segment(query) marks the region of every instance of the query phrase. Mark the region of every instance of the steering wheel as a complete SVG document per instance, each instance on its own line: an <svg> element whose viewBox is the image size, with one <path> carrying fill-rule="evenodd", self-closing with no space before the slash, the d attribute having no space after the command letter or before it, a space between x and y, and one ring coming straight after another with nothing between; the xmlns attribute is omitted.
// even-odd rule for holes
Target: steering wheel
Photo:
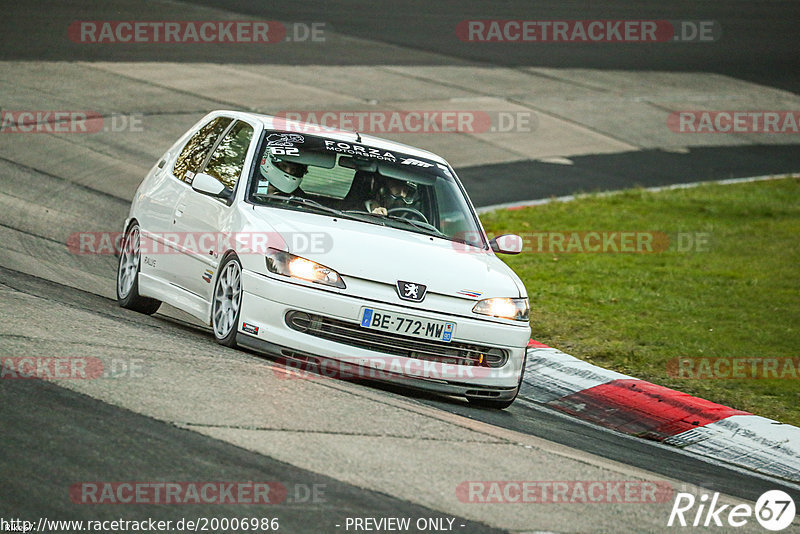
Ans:
<svg viewBox="0 0 800 534"><path fill-rule="evenodd" d="M413 220L417 220L426 224L430 224L428 220L424 214L416 209L412 208L404 207L394 207L396 208L389 209L387 213L390 215L397 214L403 214L408 216L398 215L399 217Z"/></svg>

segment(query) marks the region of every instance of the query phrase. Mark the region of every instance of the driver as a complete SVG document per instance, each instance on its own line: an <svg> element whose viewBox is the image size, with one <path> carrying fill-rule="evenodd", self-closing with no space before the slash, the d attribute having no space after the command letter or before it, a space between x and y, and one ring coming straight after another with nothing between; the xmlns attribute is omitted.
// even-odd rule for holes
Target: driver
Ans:
<svg viewBox="0 0 800 534"><path fill-rule="evenodd" d="M376 199L367 201L367 207L370 212L381 215L387 215L390 210L397 208L412 208L417 202L419 196L416 184L409 182L392 178L386 178L384 185L379 188Z"/></svg>
<svg viewBox="0 0 800 534"><path fill-rule="evenodd" d="M266 194L292 194L301 196L305 193L299 187L304 176L308 171L307 165L281 159L272 153L268 153L263 156L261 161L260 168L261 175L264 179L259 181L258 190L261 194L263 186L267 186Z"/></svg>

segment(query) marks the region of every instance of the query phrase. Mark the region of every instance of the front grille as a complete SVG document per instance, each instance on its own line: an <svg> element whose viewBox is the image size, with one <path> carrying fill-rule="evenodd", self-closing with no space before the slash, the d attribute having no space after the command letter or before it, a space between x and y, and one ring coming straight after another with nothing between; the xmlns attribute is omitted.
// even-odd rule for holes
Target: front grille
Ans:
<svg viewBox="0 0 800 534"><path fill-rule="evenodd" d="M286 314L286 324L294 330L328 340L381 353L451 364L497 368L502 367L508 360L508 351L499 348L455 342L447 343L415 338L407 336L364 328L358 324L298 311L291 311Z"/></svg>

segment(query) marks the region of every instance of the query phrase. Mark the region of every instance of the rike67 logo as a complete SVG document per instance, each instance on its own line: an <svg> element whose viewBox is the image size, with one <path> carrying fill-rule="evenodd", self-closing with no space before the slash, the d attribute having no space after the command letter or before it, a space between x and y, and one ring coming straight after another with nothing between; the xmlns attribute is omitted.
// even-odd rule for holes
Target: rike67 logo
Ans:
<svg viewBox="0 0 800 534"><path fill-rule="evenodd" d="M722 505L718 504L720 494L716 491L710 499L708 494L703 494L697 499L692 493L677 492L670 516L666 526L721 527L741 527L747 524L753 516L762 527L770 531L780 531L786 529L794 520L796 512L795 504L792 498L786 493L780 490L770 490L761 495L757 501L754 508L744 503L733 506L729 504Z"/></svg>

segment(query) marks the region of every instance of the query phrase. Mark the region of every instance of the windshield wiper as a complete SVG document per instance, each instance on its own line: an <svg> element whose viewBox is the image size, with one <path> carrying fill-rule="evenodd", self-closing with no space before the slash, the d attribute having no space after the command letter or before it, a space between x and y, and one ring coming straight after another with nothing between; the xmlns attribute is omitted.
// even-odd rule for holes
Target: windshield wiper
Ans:
<svg viewBox="0 0 800 534"><path fill-rule="evenodd" d="M447 237L443 232L432 225L424 222L392 215L386 215L386 217L393 221L398 221L406 223L411 225L419 229L425 230L429 232L435 232L435 235Z"/></svg>
<svg viewBox="0 0 800 534"><path fill-rule="evenodd" d="M385 226L385 222L380 220L376 220L370 217L362 217L356 215L370 215L365 212L354 211L350 210L344 211L329 207L311 199L294 195L272 194L266 195L257 195L262 198L285 201L291 203L310 207L319 211L325 213L343 218L365 222Z"/></svg>
<svg viewBox="0 0 800 534"><path fill-rule="evenodd" d="M265 195L257 195L261 198L276 200L280 200L295 204L298 204L310 207L329 214L340 216L343 214L340 210L326 206L316 201L306 198L294 195L270 194Z"/></svg>
<svg viewBox="0 0 800 534"><path fill-rule="evenodd" d="M432 234L441 237L449 238L448 236L432 225L423 222L401 217L394 215L385 215L378 213L355 210L349 210L345 213L355 213L369 216L376 219L381 220L400 221L408 224L420 230L424 230L426 234ZM385 225L385 222L381 223Z"/></svg>
<svg viewBox="0 0 800 534"><path fill-rule="evenodd" d="M357 210L346 210L342 212L342 213L352 219L364 222L371 224L375 224L384 226L387 224L379 218L376 219L372 214L365 211Z"/></svg>

